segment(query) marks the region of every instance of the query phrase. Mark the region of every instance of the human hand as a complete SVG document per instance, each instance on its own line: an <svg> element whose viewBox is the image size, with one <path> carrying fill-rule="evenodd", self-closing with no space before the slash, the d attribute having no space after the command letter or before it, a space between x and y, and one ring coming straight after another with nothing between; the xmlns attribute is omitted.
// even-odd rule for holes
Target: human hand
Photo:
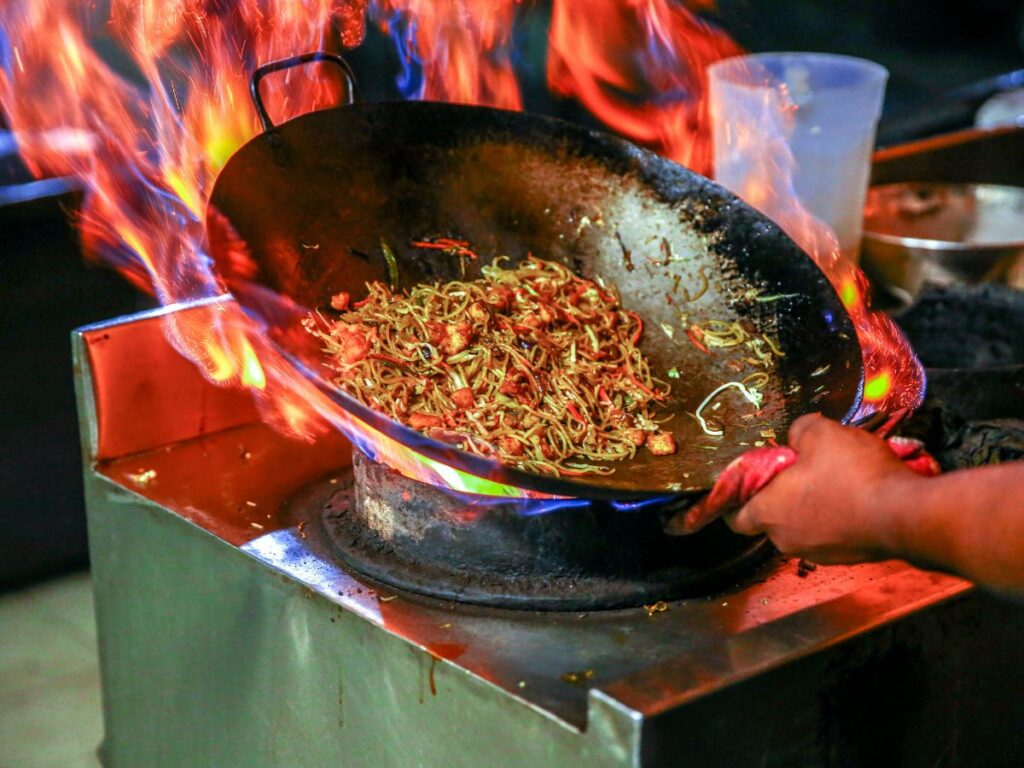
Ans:
<svg viewBox="0 0 1024 768"><path fill-rule="evenodd" d="M889 511L906 503L921 481L881 438L855 428L845 427L816 414L803 417L794 422L789 432L789 445L798 453L795 463L775 477L739 511L725 515L725 521L738 533L749 535L765 533L782 553L804 557L819 563L843 563L882 559L898 552L897 518Z"/></svg>

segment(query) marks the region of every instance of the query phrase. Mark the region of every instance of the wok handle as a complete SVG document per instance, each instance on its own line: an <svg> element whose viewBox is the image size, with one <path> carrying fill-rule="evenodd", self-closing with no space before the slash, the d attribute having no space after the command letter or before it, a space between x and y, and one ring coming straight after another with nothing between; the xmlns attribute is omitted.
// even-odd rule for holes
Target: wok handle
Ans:
<svg viewBox="0 0 1024 768"><path fill-rule="evenodd" d="M335 64L342 72L346 79L348 90L348 104L354 103L361 100L358 85L353 71L347 61L339 55L323 51L314 51L269 62L258 67L253 73L250 84L250 90L254 105L262 125L265 131L272 131L275 126L266 109L260 90L260 83L266 75L279 71L292 68L314 62L323 61Z"/></svg>

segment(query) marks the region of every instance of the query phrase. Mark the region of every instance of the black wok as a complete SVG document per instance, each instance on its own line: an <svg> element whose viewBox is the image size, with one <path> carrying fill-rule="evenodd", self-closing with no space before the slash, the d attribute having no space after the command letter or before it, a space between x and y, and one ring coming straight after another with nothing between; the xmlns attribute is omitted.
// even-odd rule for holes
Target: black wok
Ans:
<svg viewBox="0 0 1024 768"><path fill-rule="evenodd" d="M816 265L776 225L715 183L623 140L546 117L491 109L429 102L357 103L307 114L274 126L257 100L267 131L246 144L230 159L213 188L208 219L212 255L222 276L242 306L264 323L275 341L341 408L423 454L481 477L539 491L582 497L631 498L707 490L728 462L764 438L764 419L742 418L754 409L733 390L727 390L715 415L724 427L724 437L706 436L692 414L705 396L722 383L744 376L724 366L735 355L707 354L690 342L684 330L690 322L742 319L776 339L785 353L765 390L765 411L780 442L794 418L813 411L847 420L859 404L863 382L861 354L851 322L834 290ZM367 280L389 281L389 269L379 243L385 239L397 258L398 286L461 278L460 259L408 245L431 234L468 239L485 262L502 253L517 262L529 253L566 264L583 277L601 277L618 285L624 306L639 313L647 324L641 345L659 379L674 367L680 373L665 409L679 448L674 456L657 457L642 449L634 459L615 463L612 475L565 479L524 472L426 437L357 402L331 384L314 339L296 330L297 317L328 302L339 290L363 297ZM325 57L348 70L343 61L325 54L309 54L262 67L253 77L254 94L266 72ZM701 285L703 268L709 287L701 298L687 302ZM467 276L478 276L480 263L468 262ZM781 294L790 297L766 302L754 298Z"/></svg>

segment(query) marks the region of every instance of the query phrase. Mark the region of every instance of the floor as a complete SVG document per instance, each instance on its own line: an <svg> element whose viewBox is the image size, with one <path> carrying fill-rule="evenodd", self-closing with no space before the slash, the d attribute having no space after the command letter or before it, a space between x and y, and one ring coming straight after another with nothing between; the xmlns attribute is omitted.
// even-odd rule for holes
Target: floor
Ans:
<svg viewBox="0 0 1024 768"><path fill-rule="evenodd" d="M0 594L0 768L100 768L96 752L102 737L102 723L95 623L90 576L86 573L80 573L12 593Z"/></svg>

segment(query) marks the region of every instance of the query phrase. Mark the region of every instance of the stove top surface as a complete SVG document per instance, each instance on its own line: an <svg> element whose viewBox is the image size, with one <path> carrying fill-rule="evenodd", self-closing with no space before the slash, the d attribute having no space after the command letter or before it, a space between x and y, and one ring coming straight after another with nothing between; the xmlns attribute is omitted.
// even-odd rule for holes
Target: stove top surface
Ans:
<svg viewBox="0 0 1024 768"><path fill-rule="evenodd" d="M443 602L366 583L350 575L330 557L330 544L314 533L289 528L255 539L242 549L345 609L431 653L433 664L450 664L487 681L528 704L581 729L586 723L588 694L611 698L650 714L782 664L966 588L965 582L942 575L925 573L898 562L802 570L797 560L776 559L755 580L702 598L655 604L637 609L584 612L531 612Z"/></svg>
<svg viewBox="0 0 1024 768"><path fill-rule="evenodd" d="M967 582L945 575L920 571L900 561L802 570L798 561L777 556L746 581L703 597L628 609L585 612L540 612L492 608L436 600L376 585L345 571L322 528L297 518L284 501L294 487L325 488L345 470L323 473L342 456L341 446L310 446L287 440L261 424L248 424L173 446L109 462L100 468L106 477L169 508L339 607L431 654L431 666L445 664L486 681L523 703L579 729L586 725L589 697L607 698L651 714L778 666L970 588ZM213 471L221 480L215 488L203 481ZM424 695L430 695L431 669L424 675Z"/></svg>

